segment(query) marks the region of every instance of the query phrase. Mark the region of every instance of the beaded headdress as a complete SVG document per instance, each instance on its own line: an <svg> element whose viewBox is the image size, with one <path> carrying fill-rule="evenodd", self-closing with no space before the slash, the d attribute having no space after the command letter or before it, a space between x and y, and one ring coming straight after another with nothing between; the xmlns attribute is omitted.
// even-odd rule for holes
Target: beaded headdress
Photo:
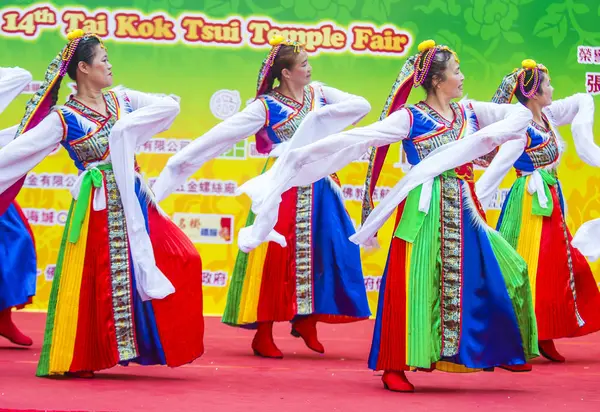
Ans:
<svg viewBox="0 0 600 412"><path fill-rule="evenodd" d="M267 80L268 78L275 60L282 46L294 46L294 52L299 53L302 49L303 45L297 41L287 40L282 36L278 35L272 38L269 43L272 47L262 64L258 76L256 97L264 94L267 88Z"/></svg>
<svg viewBox="0 0 600 412"><path fill-rule="evenodd" d="M104 47L102 42L98 36L92 33L85 33L83 30L79 29L69 33L67 37L68 42L58 54L51 62L48 67L45 74L44 80L37 92L32 96L26 106L25 113L17 130L16 137L17 137L38 125L49 113L52 108L52 92L59 84L66 73L70 62L78 46L81 41L90 37L95 37L100 40L100 44ZM24 184L25 178L24 176L3 193L0 197L0 215L5 212Z"/></svg>
<svg viewBox="0 0 600 412"><path fill-rule="evenodd" d="M51 102L48 98L56 84L63 78L67 71L70 62L80 42L94 36L100 41L101 47L105 48L102 41L96 34L90 33L85 33L83 30L79 29L68 33L67 38L68 42L57 56L51 62L46 71L44 81L37 92L35 93L27 104L25 114L17 132L17 136L36 126L49 112L51 108Z"/></svg>
<svg viewBox="0 0 600 412"><path fill-rule="evenodd" d="M448 47L443 45L436 45L435 41L431 40L427 40L419 44L418 49L418 53L408 58L402 68L393 85L390 93L386 101L379 120L382 120L404 106L413 88L421 86L426 79L436 54L441 51L446 51L452 53L457 63L460 62L455 52ZM389 145L385 145L373 150L371 154L365 182L364 194L362 212L362 222L364 222L373 208L373 203L372 196L386 156L389 149Z"/></svg>
<svg viewBox="0 0 600 412"><path fill-rule="evenodd" d="M543 64L537 64L533 59L527 59L522 61L522 67L514 70L504 77L491 102L498 103L510 103L516 90L518 86L522 94L529 99L536 95L539 90L541 82L541 72L550 75L548 70ZM526 89L531 84L531 88L528 92Z"/></svg>
<svg viewBox="0 0 600 412"><path fill-rule="evenodd" d="M301 43L295 41L287 40L282 36L273 36L269 43L272 47L262 64L258 76L256 98L258 98L267 92L268 86L268 79L277 56L282 46L293 46L296 53L300 53L303 47ZM256 148L259 153L268 153L271 148L271 143L268 137L266 130L263 128L255 134Z"/></svg>

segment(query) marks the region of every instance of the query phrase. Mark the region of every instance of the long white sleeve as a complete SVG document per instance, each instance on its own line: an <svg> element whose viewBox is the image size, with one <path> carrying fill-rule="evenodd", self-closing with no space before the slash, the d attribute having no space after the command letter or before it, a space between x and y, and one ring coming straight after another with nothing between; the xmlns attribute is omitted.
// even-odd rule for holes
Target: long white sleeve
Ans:
<svg viewBox="0 0 600 412"><path fill-rule="evenodd" d="M224 153L240 141L256 133L264 126L266 119L266 112L263 104L259 101L254 101L243 110L227 119L214 127L206 133L196 139L182 150L169 159L166 166L157 179L152 189L158 201L162 200L175 190L190 176L194 173L206 162Z"/></svg>
<svg viewBox="0 0 600 412"><path fill-rule="evenodd" d="M179 113L179 103L171 97L167 96L160 96L127 89L123 89L120 93L124 93L128 99L133 110L131 113L126 114L116 122L112 130L112 135L117 132L122 133L127 129L127 133L128 143L132 144L136 147L142 145L156 134L163 132L169 129Z"/></svg>
<svg viewBox="0 0 600 412"><path fill-rule="evenodd" d="M351 100L362 101L367 101L362 97L351 94L335 88L318 83L314 83L313 87L319 88L323 93L327 105L339 104L345 101ZM369 102L365 103L370 107Z"/></svg>
<svg viewBox="0 0 600 412"><path fill-rule="evenodd" d="M10 142L0 150L0 194L3 193L16 182L23 177L53 151L60 142L64 133L62 123L57 113L52 113L45 118L35 127Z"/></svg>
<svg viewBox="0 0 600 412"><path fill-rule="evenodd" d="M526 135L524 132L521 138L507 142L501 146L499 151L483 174L475 184L476 190L476 194L484 210L488 209L496 194L498 188L506 176L525 149L527 142Z"/></svg>
<svg viewBox="0 0 600 412"><path fill-rule="evenodd" d="M340 132L349 126L358 122L370 111L370 104L364 98L346 93L330 87L322 86L316 86L318 90L322 92L327 105L321 108L308 113L291 139L279 148L277 155L278 159L268 171L248 181L238 188L237 194L245 193L252 199L252 211L258 212L267 199L286 178L308 160L309 153L322 149L318 146L314 149L299 150L326 137ZM320 176L320 170L311 170L312 173L318 173L313 177L307 174L301 177L312 182L325 176ZM302 185L292 181L289 187ZM328 144L325 145L331 149L336 149ZM349 143L345 142L340 148ZM340 140L345 138L340 136Z"/></svg>
<svg viewBox="0 0 600 412"><path fill-rule="evenodd" d="M407 110L399 110L383 120L368 126L353 129L335 134L322 139L314 143L292 151L277 160L281 163L281 167L276 174L272 174L269 181L262 187L266 194L263 198L263 202L259 206L254 224L241 230L238 239L238 245L242 251L252 250L265 240L275 240L283 246L285 242L283 238L273 230L278 217L278 211L282 193L292 187L310 184L339 170L351 162L359 158L372 146L378 147L397 142L406 138L410 132L411 124L410 116Z"/></svg>
<svg viewBox="0 0 600 412"><path fill-rule="evenodd" d="M548 107L544 109L544 110L552 120L554 126L561 126L574 123L586 123L590 121L589 116L591 114L593 120L593 111L594 107L593 98L591 95L584 93L578 93L569 97L555 101Z"/></svg>
<svg viewBox="0 0 600 412"><path fill-rule="evenodd" d="M14 126L4 129L0 131L0 148L4 147L14 139L19 126L20 125L14 125Z"/></svg>
<svg viewBox="0 0 600 412"><path fill-rule="evenodd" d="M118 94L124 94L128 99L132 109L135 111L144 107L149 106L155 104L160 104L166 100L168 101L173 100L179 104L179 102L174 96L170 95L160 95L151 93L147 93L125 88L121 86L112 89Z"/></svg>
<svg viewBox="0 0 600 412"><path fill-rule="evenodd" d="M321 86L326 103L326 106L321 109L321 113L322 117L329 116L333 120L351 121L353 125L357 123L371 111L371 104L363 97L355 95L327 86Z"/></svg>
<svg viewBox="0 0 600 412"><path fill-rule="evenodd" d="M353 242L362 245L369 245L373 237L391 215L399 204L403 201L411 190L448 170L450 170L469 162L488 153L498 146L510 140L521 139L532 118L531 112L523 106L516 106L505 119L484 128L466 138L448 144L446 150L434 152L414 167L410 171L374 209L357 233L349 238Z"/></svg>
<svg viewBox="0 0 600 412"><path fill-rule="evenodd" d="M476 115L478 125L480 129L490 125L506 118L510 115L516 106L509 104L502 104L487 102L483 102L472 100L466 99L460 100L463 105L470 104ZM452 147L451 145L444 145L435 149L430 155L436 154L444 151ZM484 156L490 153L486 153Z"/></svg>
<svg viewBox="0 0 600 412"><path fill-rule="evenodd" d="M31 82L32 78L31 74L27 70L16 67L14 68L0 68L0 113L2 113L6 107L10 104L15 97L19 95L26 86Z"/></svg>
<svg viewBox="0 0 600 412"><path fill-rule="evenodd" d="M340 132L349 126L356 123L369 113L371 107L367 100L362 97L350 94L331 87L323 86L317 86L322 92L326 102L325 106L316 110L309 112L292 138L286 146L286 151L290 151L307 145L315 142L333 134Z"/></svg>
<svg viewBox="0 0 600 412"><path fill-rule="evenodd" d="M600 165L600 150L594 142L593 131L594 104L592 96L585 94L577 94L568 98L554 102L548 110L549 116L557 126L572 123L571 129L577 152L581 159L589 165L599 167ZM600 257L600 219L594 219L583 224L578 230L573 238L572 245L591 261L597 261Z"/></svg>
<svg viewBox="0 0 600 412"><path fill-rule="evenodd" d="M510 170L523 151L526 144L526 135L524 131L522 138L507 142L500 149L480 179L476 183L476 193L484 209L487 209L495 196L498 188L506 175ZM509 116L512 111L518 105L522 107L519 102L515 105L485 102L471 101L472 105L480 125L480 127L485 127Z"/></svg>
<svg viewBox="0 0 600 412"><path fill-rule="evenodd" d="M597 261L600 257L600 218L598 218L584 223L578 230L572 240L572 246L576 248L591 261Z"/></svg>
<svg viewBox="0 0 600 412"><path fill-rule="evenodd" d="M483 128L506 118L513 112L515 105L507 104L502 104L469 100L469 101L476 115L480 128Z"/></svg>
<svg viewBox="0 0 600 412"><path fill-rule="evenodd" d="M579 93L564 99L556 101L548 107L547 112L552 123L557 126L561 126L570 123L576 150L580 158L586 163L591 166L600 167L600 148L595 144L593 132L594 110L594 102L592 96L584 93Z"/></svg>
<svg viewBox="0 0 600 412"><path fill-rule="evenodd" d="M137 281L136 286L143 300L154 299L162 299L175 291L172 284L156 266L152 245L146 229L144 216L135 192L134 160L136 147L148 140L156 134L168 129L171 125L179 112L179 103L170 97L158 97L127 90L126 94L135 110L119 119L115 124L109 136L109 146L115 179L120 193L126 219L128 236L131 246L132 260Z"/></svg>

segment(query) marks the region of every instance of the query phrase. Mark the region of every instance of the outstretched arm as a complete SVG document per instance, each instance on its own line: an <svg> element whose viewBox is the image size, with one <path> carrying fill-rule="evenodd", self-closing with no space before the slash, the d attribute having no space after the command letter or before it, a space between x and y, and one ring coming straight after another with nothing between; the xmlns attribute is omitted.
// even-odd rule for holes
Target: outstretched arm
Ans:
<svg viewBox="0 0 600 412"><path fill-rule="evenodd" d="M0 150L0 215L5 212L19 192L24 182L26 174L54 150L61 140L64 132L62 122L57 113L51 113L35 127L13 140Z"/></svg>
<svg viewBox="0 0 600 412"><path fill-rule="evenodd" d="M499 186L514 164L524 151L527 142L525 132L523 138L510 141L502 145L499 151L481 177L476 183L476 194L484 210L487 210L493 200Z"/></svg>
<svg viewBox="0 0 600 412"><path fill-rule="evenodd" d="M359 158L372 146L378 147L399 141L407 137L410 130L411 120L407 110L400 110L387 118L371 125L342 132L324 138L312 144L291 151L278 159L281 166L276 173L269 173L265 179L256 178L254 186L250 188L251 192L262 190L265 194L262 198L262 203L253 205L257 214L254 225L241 230L238 239L238 245L244 251L250 251L266 240L272 240L285 246L285 240L273 230L277 221L279 206L282 194L291 187L310 184L339 170L349 163Z"/></svg>
<svg viewBox="0 0 600 412"><path fill-rule="evenodd" d="M5 146L9 143L15 138L19 125L14 125L14 126L4 129L0 131L0 148L4 147Z"/></svg>
<svg viewBox="0 0 600 412"><path fill-rule="evenodd" d="M0 194L4 192L11 186L24 176L54 150L61 140L63 135L63 128L62 123L57 113L51 113L36 126L9 143L0 150Z"/></svg>
<svg viewBox="0 0 600 412"><path fill-rule="evenodd" d="M27 70L16 67L14 68L0 68L0 114L10 103L15 97L19 95L26 86L31 82L32 78L31 74Z"/></svg>
<svg viewBox="0 0 600 412"><path fill-rule="evenodd" d="M579 93L567 98L556 101L550 105L547 111L555 126L562 126L570 123L576 150L580 158L586 163L591 166L600 167L600 148L595 144L593 132L594 108L594 102L592 96L587 94Z"/></svg>
<svg viewBox="0 0 600 412"><path fill-rule="evenodd" d="M373 237L391 215L395 209L406 197L411 190L448 170L454 169L488 153L498 146L508 141L522 139L526 129L532 118L531 112L522 106L514 106L514 110L510 111L505 119L490 125L464 139L458 140L445 146L445 150L436 150L414 167L410 171L375 208L358 232L349 239L355 243L362 245L369 245Z"/></svg>
<svg viewBox="0 0 600 412"><path fill-rule="evenodd" d="M220 123L188 145L169 159L166 166L157 179L152 189L158 201L162 200L175 190L190 176L194 173L206 162L224 153L240 141L256 133L264 126L266 118L266 112L263 104L259 101L254 101L242 111Z"/></svg>

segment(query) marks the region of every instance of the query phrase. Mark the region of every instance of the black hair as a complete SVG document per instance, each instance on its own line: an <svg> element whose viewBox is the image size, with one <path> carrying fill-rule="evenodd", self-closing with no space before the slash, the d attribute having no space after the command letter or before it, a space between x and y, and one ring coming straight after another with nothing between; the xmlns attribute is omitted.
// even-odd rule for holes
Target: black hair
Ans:
<svg viewBox="0 0 600 412"><path fill-rule="evenodd" d="M533 78L534 76L534 69L526 69L523 79L525 85L524 89L526 93L530 92L534 86L535 83ZM530 99L523 95L520 84L520 80L518 80L516 88L514 95L521 104L526 105ZM540 78L539 81L539 86L536 94L543 94L543 83L545 79L546 74L542 70L538 70Z"/></svg>
<svg viewBox="0 0 600 412"><path fill-rule="evenodd" d="M101 44L99 39L93 35L88 37L85 37L80 40L67 68L67 74L72 80L76 81L77 71L79 62L83 62L91 64L95 55L97 45ZM57 102L62 81L62 77L58 77L57 81L50 92L51 103L51 107L55 106Z"/></svg>
<svg viewBox="0 0 600 412"><path fill-rule="evenodd" d="M79 62L84 62L91 65L96 52L96 46L101 44L99 39L94 36L89 36L81 39L73 55L67 68L67 72L69 76L72 80L76 81L77 70Z"/></svg>
<svg viewBox="0 0 600 412"><path fill-rule="evenodd" d="M292 45L281 45L275 58L274 59L273 64L266 81L267 85L265 93L271 91L273 88L275 79L281 82L282 71L285 69L291 69L296 62L299 54L298 50L298 46Z"/></svg>
<svg viewBox="0 0 600 412"><path fill-rule="evenodd" d="M426 77L422 84L422 86L428 95L434 91L434 86L433 82L434 78L440 81L445 81L446 79L445 72L448 67L449 62L454 53L447 50L438 50L435 55L430 68Z"/></svg>
<svg viewBox="0 0 600 412"><path fill-rule="evenodd" d="M61 84L62 79L60 76L57 80L57 81L50 91L50 96L51 102L50 107L54 107L56 104L58 100L59 92Z"/></svg>

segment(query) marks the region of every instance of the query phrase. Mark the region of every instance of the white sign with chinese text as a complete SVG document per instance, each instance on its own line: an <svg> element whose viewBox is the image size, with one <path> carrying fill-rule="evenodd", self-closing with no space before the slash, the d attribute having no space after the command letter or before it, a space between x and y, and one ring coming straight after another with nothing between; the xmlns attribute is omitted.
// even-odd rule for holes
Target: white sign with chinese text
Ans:
<svg viewBox="0 0 600 412"><path fill-rule="evenodd" d="M178 227L195 243L212 244L232 244L234 221L233 215L207 214L175 213L173 216L173 220Z"/></svg>

